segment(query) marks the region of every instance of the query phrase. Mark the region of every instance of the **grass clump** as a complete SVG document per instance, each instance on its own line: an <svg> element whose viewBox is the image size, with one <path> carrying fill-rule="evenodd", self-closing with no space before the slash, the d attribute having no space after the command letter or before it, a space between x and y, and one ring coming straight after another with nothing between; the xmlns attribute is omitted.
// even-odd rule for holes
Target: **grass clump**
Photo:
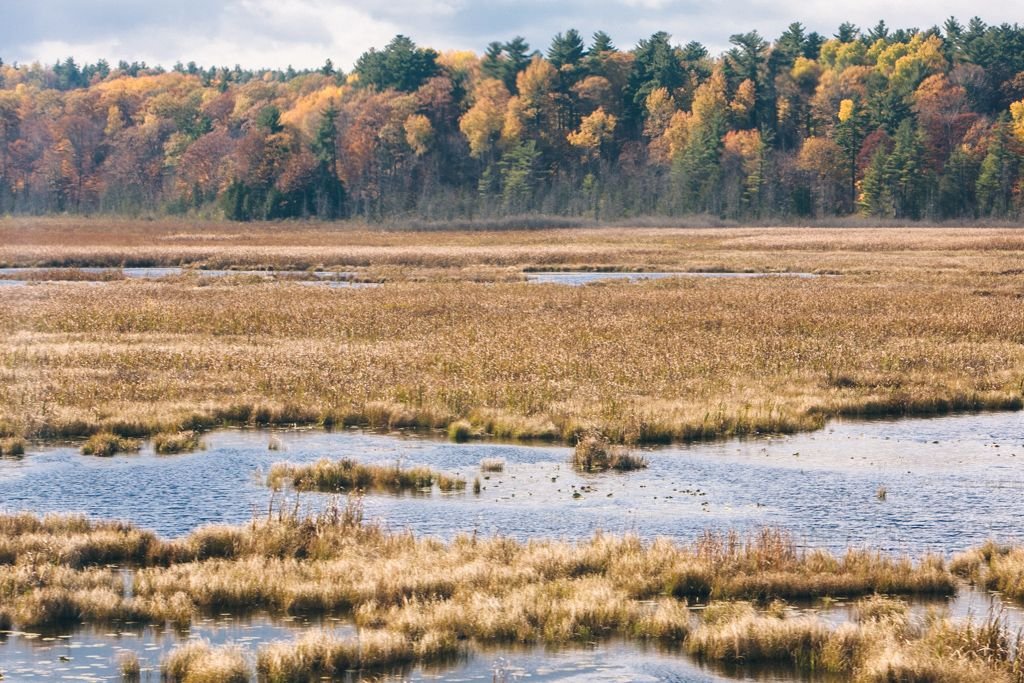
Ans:
<svg viewBox="0 0 1024 683"><path fill-rule="evenodd" d="M123 683L138 683L141 679L141 664L139 658L136 653L128 651L122 651L118 656L118 664Z"/></svg>
<svg viewBox="0 0 1024 683"><path fill-rule="evenodd" d="M480 471L487 473L500 473L504 471L505 467L505 461L497 458L486 458L481 461L480 466Z"/></svg>
<svg viewBox="0 0 1024 683"><path fill-rule="evenodd" d="M391 669L418 661L423 662L451 657L461 651L456 641L451 635L435 633L424 634L416 641L398 633L380 630L362 630L356 638L340 638L327 631L312 631L294 642L279 642L260 648L257 657L257 672L269 683L288 683L311 680L320 677L341 677L345 672Z"/></svg>
<svg viewBox="0 0 1024 683"><path fill-rule="evenodd" d="M170 683L248 683L252 677L252 671L241 649L232 645L214 647L204 640L194 640L172 650L163 661L161 667L164 680Z"/></svg>
<svg viewBox="0 0 1024 683"><path fill-rule="evenodd" d="M579 437L571 458L571 463L576 470L582 472L598 472L613 470L623 472L647 468L647 461L643 456L635 455L622 446L612 445L609 439L601 433L591 430Z"/></svg>
<svg viewBox="0 0 1024 683"><path fill-rule="evenodd" d="M473 429L471 424L465 420L461 420L450 423L447 430L449 439L454 442L461 443L468 441L473 435Z"/></svg>
<svg viewBox="0 0 1024 683"><path fill-rule="evenodd" d="M322 459L314 463L302 465L287 463L275 463L268 474L267 485L275 489L281 489L288 481L296 490L325 492L380 491L397 492L427 490L436 485L441 491L453 491L465 489L466 479L445 474L423 467L404 469L399 464L387 466L362 464L350 459L334 461Z"/></svg>
<svg viewBox="0 0 1024 683"><path fill-rule="evenodd" d="M102 457L110 457L118 453L126 453L137 452L142 447L138 440L124 437L108 432L100 432L89 438L81 447L81 454Z"/></svg>
<svg viewBox="0 0 1024 683"><path fill-rule="evenodd" d="M27 447L27 442L24 438L10 437L12 438L0 439L0 456L20 456L25 454Z"/></svg>
<svg viewBox="0 0 1024 683"><path fill-rule="evenodd" d="M159 454L174 454L194 451L202 447L200 437L197 432L189 430L190 431L172 432L163 432L156 434L153 438L153 442L154 450Z"/></svg>

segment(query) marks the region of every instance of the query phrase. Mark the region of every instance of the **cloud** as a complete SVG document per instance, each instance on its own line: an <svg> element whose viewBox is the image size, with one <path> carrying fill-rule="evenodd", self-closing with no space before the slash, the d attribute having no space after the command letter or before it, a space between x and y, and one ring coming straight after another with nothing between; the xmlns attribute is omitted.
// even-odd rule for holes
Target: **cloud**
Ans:
<svg viewBox="0 0 1024 683"><path fill-rule="evenodd" d="M396 32L410 35L421 44L441 49L472 49L480 52L488 42L523 35L537 48L545 48L553 34L574 26L586 35L604 29L624 48L660 29L670 32L677 42L701 41L714 52L727 48L730 34L756 29L768 38L776 36L793 20L829 36L845 20L868 28L882 18L891 26L931 26L954 14L964 21L978 12L978 3L961 0L913 0L897 3L886 0L862 0L857 3L798 3L791 0L733 0L725 3L706 0L529 0L243 0L177 0L173 4L141 3L136 0L35 0L31 2L6 2L0 24L0 56L7 61L51 63L71 54L80 60L138 60L169 65L180 60L210 65L242 65L252 67L317 67L328 57L347 69L366 48L384 46ZM995 0L985 3L983 18L990 23L1013 22L1018 12L1015 1Z"/></svg>

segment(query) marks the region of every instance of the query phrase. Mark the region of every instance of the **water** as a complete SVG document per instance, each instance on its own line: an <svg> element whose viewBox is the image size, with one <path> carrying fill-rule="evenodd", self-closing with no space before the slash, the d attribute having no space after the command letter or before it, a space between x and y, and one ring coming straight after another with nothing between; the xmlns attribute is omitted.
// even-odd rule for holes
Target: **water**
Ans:
<svg viewBox="0 0 1024 683"><path fill-rule="evenodd" d="M743 279L773 277L813 278L818 276L810 273L749 273L727 272L606 272L552 271L550 272L529 272L525 274L528 281L540 284L559 284L571 286L580 286L602 281L619 280L626 280L630 282L682 277L691 277L715 279Z"/></svg>
<svg viewBox="0 0 1024 683"><path fill-rule="evenodd" d="M154 280L176 277L191 273L203 278L219 278L231 276L253 276L268 279L284 279L312 285L325 285L332 288L343 287L363 287L376 286L375 283L359 283L351 281L356 273L348 272L277 270L186 269L179 267L151 267L117 268L88 267L78 268L55 268L49 269L14 267L12 268L0 268L0 286L25 286L32 282L55 282L93 284L102 284L110 280L62 280L58 278L51 280L37 280L26 276L42 273L76 272L99 276L109 273L118 273L127 279Z"/></svg>
<svg viewBox="0 0 1024 683"><path fill-rule="evenodd" d="M96 518L124 518L167 537L180 536L205 523L242 523L265 510L270 496L263 483L267 469L275 461L309 462L322 457L351 457L363 462L427 466L483 481L482 494L367 495L365 512L390 527L448 538L459 532L499 533L516 537L587 538L597 529L690 541L706 528L750 530L767 524L792 530L801 544L841 551L851 545L895 553L952 552L990 539L1024 541L1024 519L1018 513L1024 482L1024 413L994 413L911 420L831 423L823 431L793 436L753 438L646 451L650 468L627 474L578 475L567 464L570 448L486 443L454 444L421 436L373 434L362 432L224 430L205 435L206 451L159 457L148 447L138 454L103 459L79 455L76 445L34 446L25 457L0 459L0 511L82 511ZM202 620L185 635L131 624L112 630L84 626L63 634L0 634L0 667L5 681L75 680L118 680L117 659L120 649L136 652L149 670L142 679L158 681L157 661L171 648L189 637L242 644L251 654L261 642L293 638L312 624L263 616ZM695 683L725 680L805 681L790 670L707 668L679 653L613 641L559 649L476 646L460 661L414 668L378 680L537 681L663 681ZM984 619L996 603L986 594L964 588L954 600L914 604L917 618L937 605L955 617ZM801 608L837 625L851 619L850 605L840 603L825 609L812 605ZM481 474L478 463L485 458L505 460L504 473ZM1012 629L1024 626L1024 611L1008 604L1003 611ZM322 494L302 494L302 505L316 509L331 498ZM330 620L325 626L350 634L352 626ZM267 450L272 434L285 445L282 451ZM876 498L879 485L889 491L885 502Z"/></svg>
<svg viewBox="0 0 1024 683"><path fill-rule="evenodd" d="M159 662L175 647L191 639L203 639L215 645L234 644L242 648L252 665L259 645L274 641L293 641L309 623L299 621L285 623L265 617L247 620L221 617L194 624L188 632L132 627L112 631L84 628L52 634L0 633L0 670L4 675L4 683L27 681L120 681L119 658L126 651L139 657L143 681L160 682ZM453 661L417 666L383 675L353 676L347 680L384 681L474 681L510 683L524 680L550 682L600 681L686 683L715 683L729 680L798 681L790 670L758 671L756 679L739 672L709 669L675 651L610 640L590 645L554 649L536 646L474 647ZM343 624L329 624L321 626L341 637L352 636L354 629Z"/></svg>
<svg viewBox="0 0 1024 683"><path fill-rule="evenodd" d="M1024 488L1024 413L1000 413L898 421L834 422L821 432L782 437L746 439L646 451L650 468L632 473L578 474L568 465L569 448L483 443L457 444L415 436L383 436L351 430L335 434L313 430L276 433L285 449L268 451L270 432L229 430L205 435L206 449L192 454L158 457L151 449L107 459L81 456L76 445L35 447L26 458L0 460L0 511L78 511L95 517L126 519L168 537L178 537L205 523L243 523L268 506L265 472L276 461L310 462L322 458L353 458L365 463L423 465L472 479L481 476L482 494L368 495L364 503L368 516L395 528L447 538L461 532L500 533L514 537L588 538L597 529L615 533L634 532L645 538L664 536L689 542L707 528L748 530L768 525L791 529L801 544L841 551L851 546L914 554L962 550L989 539L1024 541L1024 519L1017 513ZM505 460L504 473L480 473L479 464L485 458ZM323 505L329 496L303 493L303 505L313 508ZM875 494L884 485L888 496L881 502Z"/></svg>

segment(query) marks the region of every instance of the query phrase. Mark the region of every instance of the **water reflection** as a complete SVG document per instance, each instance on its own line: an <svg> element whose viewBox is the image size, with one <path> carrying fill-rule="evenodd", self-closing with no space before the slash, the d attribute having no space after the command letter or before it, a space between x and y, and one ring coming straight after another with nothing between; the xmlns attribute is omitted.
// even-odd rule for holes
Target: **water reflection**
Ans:
<svg viewBox="0 0 1024 683"><path fill-rule="evenodd" d="M310 462L323 457L352 458L365 463L423 465L481 482L482 491L420 496L368 495L364 503L368 515L394 528L448 538L460 532L499 533L517 538L544 537L575 539L588 537L597 530L690 540L707 528L747 530L770 524L792 530L801 544L840 551L852 546L915 554L961 550L989 539L1024 540L1024 521L1017 512L1024 485L1024 421L1019 413L1000 413L919 420L833 423L821 432L786 437L760 438L651 450L648 469L627 474L578 475L568 465L569 448L483 443L455 444L413 436L384 436L355 431L332 433L312 430L277 433L284 451L268 451L269 432L226 430L205 435L206 450L180 456L157 456L151 451L105 459L80 456L75 445L38 448L21 460L0 460L0 510L79 511L96 517L127 519L167 537L182 536L205 522L243 523L268 504L265 473L275 461ZM481 473L479 463L486 458L505 460L503 473ZM325 504L329 496L303 493L302 504L312 509ZM875 498L880 485L889 491L885 502Z"/></svg>

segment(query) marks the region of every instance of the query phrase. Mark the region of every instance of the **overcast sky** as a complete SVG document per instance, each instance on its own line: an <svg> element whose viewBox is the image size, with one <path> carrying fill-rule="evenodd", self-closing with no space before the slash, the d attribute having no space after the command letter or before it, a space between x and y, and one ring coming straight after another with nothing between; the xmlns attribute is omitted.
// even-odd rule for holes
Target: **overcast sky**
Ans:
<svg viewBox="0 0 1024 683"><path fill-rule="evenodd" d="M134 0L0 0L0 57L6 62L54 61L72 54L80 61L142 60L167 66L192 60L204 65L242 65L248 67L317 67L328 57L346 70L365 49L386 44L397 32L409 35L420 44L440 50L471 49L479 53L491 40L505 40L517 34L525 36L534 48L545 48L554 33L575 27L588 36L598 29L607 31L621 48L631 47L637 40L659 30L667 30L679 44L697 39L717 53L726 47L729 34L755 29L772 39L792 21L800 21L810 29L830 36L843 20L869 28L882 18L892 27L929 27L954 14L964 22L976 13L989 23L1016 22L1024 18L1018 2L1010 0L859 0L855 2L795 2L791 0L619 0L273 0L173 0L167 4Z"/></svg>

